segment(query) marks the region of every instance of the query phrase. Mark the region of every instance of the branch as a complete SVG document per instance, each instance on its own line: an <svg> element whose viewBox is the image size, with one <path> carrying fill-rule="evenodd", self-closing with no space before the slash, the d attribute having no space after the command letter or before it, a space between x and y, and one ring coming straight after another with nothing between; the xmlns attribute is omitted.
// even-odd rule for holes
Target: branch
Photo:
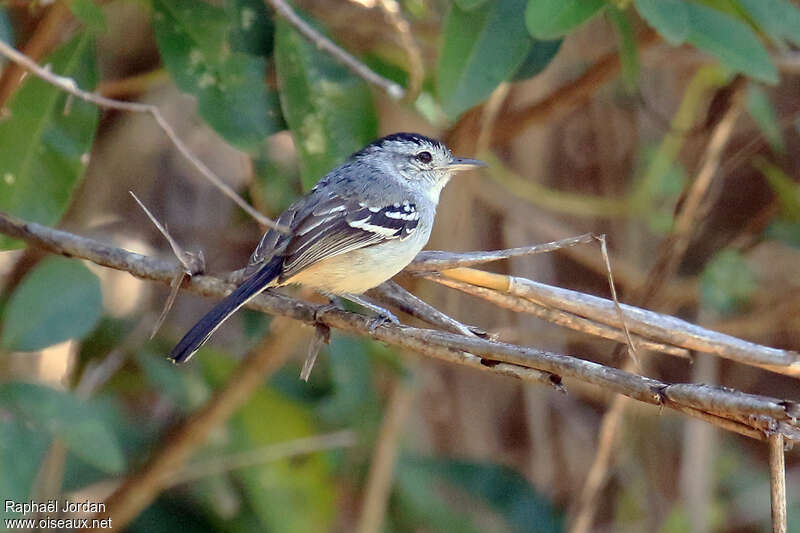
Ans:
<svg viewBox="0 0 800 533"><path fill-rule="evenodd" d="M248 303L248 307L265 313L284 316L311 325L319 323L349 333L414 351L426 356L474 368L484 372L515 377L524 381L552 385L554 376L564 376L590 383L645 403L664 406L707 421L729 430L739 428L738 432L765 441L767 432L779 432L791 441L800 441L800 406L793 402L693 384L683 384L679 386L574 357L496 341L433 330L385 324L375 328L372 318L353 313L307 303L270 291L266 291ZM86 259L100 265L126 271L140 278L169 283L181 267L168 262L110 246L94 240L19 219L0 213L0 233L15 237L54 253ZM194 293L219 298L228 294L235 286L212 276L194 276L187 281L185 289Z"/></svg>
<svg viewBox="0 0 800 533"><path fill-rule="evenodd" d="M405 96L405 90L399 85L379 75L342 48L320 33L299 16L295 12L284 0L266 0L275 10L278 14L287 20L301 34L318 48L328 53L358 76L370 83L377 86L387 93L392 99L399 100Z"/></svg>
<svg viewBox="0 0 800 533"><path fill-rule="evenodd" d="M205 178L262 225L284 232L287 230L262 214L246 202L228 185L223 181L193 153L189 149L155 105L121 101L108 98L80 89L72 78L60 76L44 68L0 39L0 53L18 65L25 68L34 75L74 96L103 108L150 114L176 148L201 174Z"/></svg>

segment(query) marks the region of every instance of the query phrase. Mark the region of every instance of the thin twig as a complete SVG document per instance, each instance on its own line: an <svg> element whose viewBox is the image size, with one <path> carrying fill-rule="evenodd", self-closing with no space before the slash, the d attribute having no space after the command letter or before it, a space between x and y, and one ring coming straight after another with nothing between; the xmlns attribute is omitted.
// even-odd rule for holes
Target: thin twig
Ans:
<svg viewBox="0 0 800 533"><path fill-rule="evenodd" d="M601 255L604 261L610 291L616 312L625 335L631 358L636 366L640 369L641 365L638 356L637 350L632 338L628 325L618 299L612 270L607 245L606 236L604 234L596 237L601 246Z"/></svg>
<svg viewBox="0 0 800 533"><path fill-rule="evenodd" d="M158 220L135 194L133 191L129 191L130 194L154 225L165 238L169 244L175 256L183 267L186 273L191 276L205 271L205 264L202 252L196 254L185 251L181 245L174 239L168 231Z"/></svg>
<svg viewBox="0 0 800 533"><path fill-rule="evenodd" d="M784 436L778 432L770 435L768 439L769 453L770 486L771 504L772 533L787 533L787 513L784 446Z"/></svg>
<svg viewBox="0 0 800 533"><path fill-rule="evenodd" d="M299 376L301 380L307 382L322 346L330 342L330 328L323 324L316 324L314 334L310 343L309 344L308 352Z"/></svg>
<svg viewBox="0 0 800 533"><path fill-rule="evenodd" d="M195 253L187 252L171 235L167 230L132 191L128 191L150 220L165 238L169 244L175 256L183 267L183 272L175 277L173 281L170 285L170 292L159 316L151 330L150 339L154 338L166 318L174 303L183 280L187 276L191 276L205 271L205 263L202 251Z"/></svg>
<svg viewBox="0 0 800 533"><path fill-rule="evenodd" d="M284 0L266 0L272 7L307 39L320 49L328 53L348 68L355 74L368 82L377 86L383 90L393 99L400 100L405 96L406 91L399 85L379 75L342 48L320 33L299 16L295 12Z"/></svg>
<svg viewBox="0 0 800 533"><path fill-rule="evenodd" d="M162 114L159 108L155 105L121 101L108 98L82 90L77 85L74 79L58 75L44 68L0 39L0 54L26 69L36 76L74 96L103 108L150 114L180 153L210 182L262 225L285 232L289 231L260 213L242 199L239 195L196 156L189 149Z"/></svg>
<svg viewBox="0 0 800 533"><path fill-rule="evenodd" d="M405 270L411 272L430 272L461 267L467 267L517 257L542 253L547 253L580 244L590 244L596 237L591 232L577 236L542 244L492 251L486 251L459 253L438 251L421 251Z"/></svg>

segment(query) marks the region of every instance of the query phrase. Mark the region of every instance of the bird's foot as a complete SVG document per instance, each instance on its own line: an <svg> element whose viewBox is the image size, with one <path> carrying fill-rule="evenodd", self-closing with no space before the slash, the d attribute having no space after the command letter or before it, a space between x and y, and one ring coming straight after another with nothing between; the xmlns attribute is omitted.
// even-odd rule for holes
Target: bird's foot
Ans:
<svg viewBox="0 0 800 533"><path fill-rule="evenodd" d="M372 332L379 327L387 323L390 323L396 325L400 325L399 319L390 311L367 300L358 295L348 294L342 296L346 299L372 311L377 315L370 323L369 330Z"/></svg>

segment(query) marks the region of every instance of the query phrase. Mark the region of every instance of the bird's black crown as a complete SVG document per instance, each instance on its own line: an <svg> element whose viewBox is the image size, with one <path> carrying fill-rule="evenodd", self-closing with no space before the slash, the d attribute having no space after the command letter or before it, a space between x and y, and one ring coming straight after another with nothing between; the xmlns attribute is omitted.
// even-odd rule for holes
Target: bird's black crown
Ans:
<svg viewBox="0 0 800 533"><path fill-rule="evenodd" d="M386 143L393 142L405 142L414 143L420 146L427 145L431 145L442 149L446 149L440 141L417 133L399 132L383 137L374 141L358 152L352 155L354 157L368 153L377 148L383 147Z"/></svg>

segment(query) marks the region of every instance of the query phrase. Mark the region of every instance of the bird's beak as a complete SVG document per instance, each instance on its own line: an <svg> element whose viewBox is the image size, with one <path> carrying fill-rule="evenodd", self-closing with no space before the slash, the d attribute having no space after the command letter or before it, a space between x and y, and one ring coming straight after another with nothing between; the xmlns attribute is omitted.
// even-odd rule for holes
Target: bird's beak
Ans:
<svg viewBox="0 0 800 533"><path fill-rule="evenodd" d="M475 159L463 158L453 158L450 162L446 167L447 170L454 171L459 171L468 170L480 167L488 167L487 163L480 160Z"/></svg>

